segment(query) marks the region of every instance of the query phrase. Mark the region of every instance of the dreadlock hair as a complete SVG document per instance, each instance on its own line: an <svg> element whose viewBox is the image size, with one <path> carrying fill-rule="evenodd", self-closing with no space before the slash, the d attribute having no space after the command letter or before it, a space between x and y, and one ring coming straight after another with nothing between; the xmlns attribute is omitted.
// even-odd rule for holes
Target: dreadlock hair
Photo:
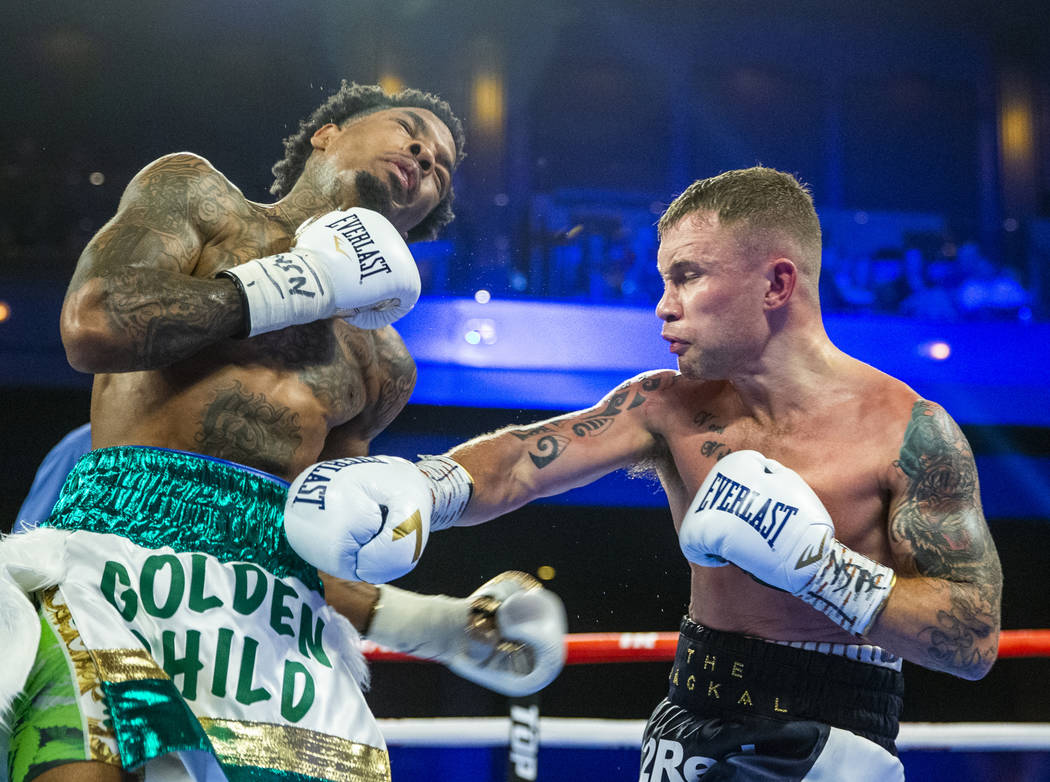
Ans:
<svg viewBox="0 0 1050 782"><path fill-rule="evenodd" d="M361 85L343 80L340 89L333 94L306 119L301 121L298 131L284 139L285 156L271 168L276 179L269 190L279 198L287 195L301 175L312 151L311 138L318 129L330 122L342 127L351 120L385 109L403 107L422 108L434 113L452 132L456 153L453 169L464 159L465 136L461 121L452 111L448 103L434 94L410 88L403 89L393 94L387 94L378 85ZM452 208L454 193L450 186L449 192L419 224L409 231L407 237L409 241L434 239L441 229L455 218Z"/></svg>

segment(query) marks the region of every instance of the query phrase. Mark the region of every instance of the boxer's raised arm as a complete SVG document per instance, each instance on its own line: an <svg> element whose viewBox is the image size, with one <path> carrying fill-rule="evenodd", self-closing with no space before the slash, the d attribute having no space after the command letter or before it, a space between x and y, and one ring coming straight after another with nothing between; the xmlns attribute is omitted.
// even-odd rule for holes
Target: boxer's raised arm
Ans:
<svg viewBox="0 0 1050 782"><path fill-rule="evenodd" d="M916 402L896 466L898 475L890 511L889 532L895 558L896 584L884 611L868 634L871 640L919 664L969 679L982 678L996 660L1000 628L1002 574L998 554L982 512L977 472L972 452L960 428L941 407L925 401Z"/></svg>
<svg viewBox="0 0 1050 782"><path fill-rule="evenodd" d="M224 337L232 336L242 328L244 317L241 297L233 280L193 278L192 274L210 229L228 210L236 190L203 159L183 152L161 158L140 171L126 188L115 216L89 242L78 262L61 311L61 332L69 363L77 370L96 373L150 369L171 364Z"/></svg>
<svg viewBox="0 0 1050 782"><path fill-rule="evenodd" d="M447 455L464 467L474 480L472 499L456 525L465 526L480 523L515 509L535 499L553 495L587 484L615 470L636 464L652 454L659 441L647 421L647 401L675 376L674 372L662 371L638 376L620 386L591 408L566 414L524 427L510 427L474 439L452 449Z"/></svg>

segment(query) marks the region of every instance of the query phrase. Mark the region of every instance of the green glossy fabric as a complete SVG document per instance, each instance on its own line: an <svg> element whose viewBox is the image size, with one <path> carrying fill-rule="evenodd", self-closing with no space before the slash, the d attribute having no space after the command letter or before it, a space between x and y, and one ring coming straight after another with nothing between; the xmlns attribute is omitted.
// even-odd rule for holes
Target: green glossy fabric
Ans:
<svg viewBox="0 0 1050 782"><path fill-rule="evenodd" d="M200 724L181 697L170 680L156 679L142 679L120 683L101 682L125 767L135 769L155 757L177 750L200 750L212 752L212 747Z"/></svg>
<svg viewBox="0 0 1050 782"><path fill-rule="evenodd" d="M224 461L173 450L125 446L92 450L78 460L66 481L58 501L46 525L69 530L79 529L120 535L147 549L169 546L177 551L197 551L208 553L225 562L246 561L257 564L279 577L294 576L312 590L323 591L317 572L291 549L283 534L283 512L288 484L281 479Z"/></svg>

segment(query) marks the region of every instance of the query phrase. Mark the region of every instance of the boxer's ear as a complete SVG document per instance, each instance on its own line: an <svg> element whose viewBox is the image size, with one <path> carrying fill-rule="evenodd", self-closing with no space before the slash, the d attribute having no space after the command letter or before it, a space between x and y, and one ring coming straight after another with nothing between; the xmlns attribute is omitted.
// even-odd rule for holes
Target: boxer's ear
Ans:
<svg viewBox="0 0 1050 782"><path fill-rule="evenodd" d="M767 274L769 283L764 299L764 305L767 310L777 309L785 305L791 297L797 282L798 273L797 268L791 260L782 257L774 260L770 263Z"/></svg>
<svg viewBox="0 0 1050 782"><path fill-rule="evenodd" d="M327 123L316 130L311 138L311 145L316 149L326 149L334 133L336 133L340 130L339 126L333 123Z"/></svg>

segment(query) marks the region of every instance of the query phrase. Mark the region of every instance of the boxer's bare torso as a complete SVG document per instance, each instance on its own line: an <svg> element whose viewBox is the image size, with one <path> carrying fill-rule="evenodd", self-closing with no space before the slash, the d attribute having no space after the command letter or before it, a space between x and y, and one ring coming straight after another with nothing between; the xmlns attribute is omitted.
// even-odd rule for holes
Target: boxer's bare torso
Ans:
<svg viewBox="0 0 1050 782"><path fill-rule="evenodd" d="M907 386L861 363L845 358L848 369L833 386L824 387L821 406L799 410L775 422L759 420L744 409L735 391L729 383L689 381L673 373L662 373L660 389L649 397L648 424L661 443L654 463L669 502L676 531L705 477L721 457L736 450L756 450L791 467L813 488L835 521L836 537L848 546L883 563L895 562L889 534L890 499L894 486L906 478L896 465L917 397ZM691 565L690 616L695 622L718 629L783 640L810 640L855 643L856 638L790 594L769 589L735 566L714 568Z"/></svg>
<svg viewBox="0 0 1050 782"><path fill-rule="evenodd" d="M138 296L134 284L123 286L124 296L107 302L107 316L128 334L146 334L144 351L157 351L142 361L159 368L96 374L92 400L93 447L140 445L182 449L244 464L289 479L319 458L366 454L369 440L385 428L405 404L415 383L415 365L393 327L366 332L337 319L295 326L247 339L220 338L203 349L172 361L168 346L179 342L164 326L167 312L182 313L197 300L177 294L159 295L145 280ZM126 260L132 252L146 266L209 281L222 270L251 259L288 250L295 229L275 207L250 202L205 160L183 153L161 159L138 176L114 221L100 232L85 251L69 293L73 296L90 277L106 273L134 275ZM194 329L209 329L209 312L202 307Z"/></svg>
<svg viewBox="0 0 1050 782"><path fill-rule="evenodd" d="M450 453L474 475L478 486L462 523L479 523L527 500L584 484L617 468L655 472L663 486L677 531L700 485L720 458L735 450L756 450L793 468L813 488L834 520L837 538L852 549L909 576L916 573L970 581L994 569L994 550L986 533L973 526L976 474L965 438L941 407L922 399L906 385L838 351L833 351L825 373L814 377L805 398L777 405L777 416L747 407L732 382L689 379L668 369L647 373L623 384L595 406L526 428L511 428L467 442ZM855 637L794 596L765 587L737 566L703 567L691 564L690 615L695 622L717 629L774 639L857 643ZM938 515L929 512L929 506L962 509ZM964 553L953 560L952 550Z"/></svg>

